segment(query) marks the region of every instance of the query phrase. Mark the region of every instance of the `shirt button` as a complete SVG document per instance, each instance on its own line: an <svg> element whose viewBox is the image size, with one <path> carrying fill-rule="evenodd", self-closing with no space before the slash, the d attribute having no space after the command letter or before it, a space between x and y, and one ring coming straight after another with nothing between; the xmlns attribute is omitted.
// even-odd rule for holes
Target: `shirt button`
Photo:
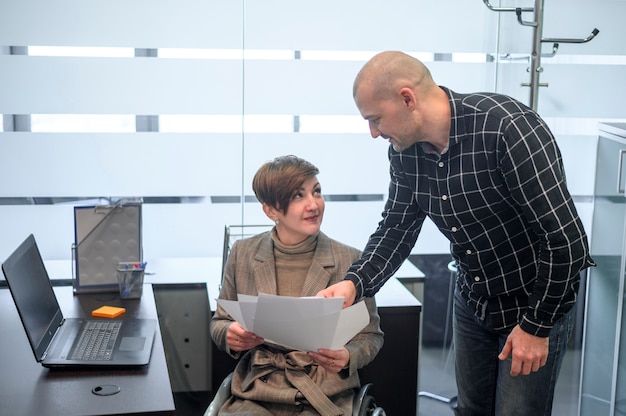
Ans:
<svg viewBox="0 0 626 416"><path fill-rule="evenodd" d="M438 164L439 167L444 167L444 163L440 161Z"/></svg>
<svg viewBox="0 0 626 416"><path fill-rule="evenodd" d="M457 232L458 231L457 227L452 227L451 230L453 232Z"/></svg>
<svg viewBox="0 0 626 416"><path fill-rule="evenodd" d="M444 201L448 199L448 196L446 195L442 195L442 200L444 200Z"/></svg>
<svg viewBox="0 0 626 416"><path fill-rule="evenodd" d="M476 282L480 281L480 277L479 276L475 276L474 279Z"/></svg>

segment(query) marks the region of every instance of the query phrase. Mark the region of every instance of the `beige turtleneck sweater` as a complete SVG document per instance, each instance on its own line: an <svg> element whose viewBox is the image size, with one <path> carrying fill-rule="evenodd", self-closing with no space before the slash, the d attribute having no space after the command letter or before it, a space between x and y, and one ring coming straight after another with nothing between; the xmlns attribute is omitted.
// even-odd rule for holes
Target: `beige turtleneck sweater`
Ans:
<svg viewBox="0 0 626 416"><path fill-rule="evenodd" d="M277 285L277 294L281 296L285 296L300 297L305 279L311 264L317 244L317 234L310 236L302 242L294 246L285 246L279 239L274 228L272 231L272 237L274 244L274 253L276 269Z"/></svg>

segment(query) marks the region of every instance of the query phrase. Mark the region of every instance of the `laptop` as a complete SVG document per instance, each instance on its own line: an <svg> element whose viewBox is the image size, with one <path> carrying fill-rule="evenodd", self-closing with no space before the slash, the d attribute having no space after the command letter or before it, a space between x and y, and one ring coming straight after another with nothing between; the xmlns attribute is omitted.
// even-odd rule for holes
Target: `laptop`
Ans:
<svg viewBox="0 0 626 416"><path fill-rule="evenodd" d="M6 260L2 265L3 272L23 325L35 357L45 367L51 368L60 367L127 367L144 366L149 363L156 329L157 319L64 318L35 239L31 233ZM96 341L79 341L80 337L89 334L93 335L95 331L102 331L95 337ZM91 325L100 328L90 329Z"/></svg>

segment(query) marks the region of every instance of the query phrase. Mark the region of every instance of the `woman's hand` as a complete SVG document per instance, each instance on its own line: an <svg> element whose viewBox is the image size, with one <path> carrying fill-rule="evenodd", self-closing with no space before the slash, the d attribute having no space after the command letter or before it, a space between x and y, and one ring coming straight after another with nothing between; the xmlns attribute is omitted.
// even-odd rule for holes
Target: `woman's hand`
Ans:
<svg viewBox="0 0 626 416"><path fill-rule="evenodd" d="M226 341L231 351L243 351L251 349L263 343L264 339L251 332L247 331L237 322L233 322L229 327L227 332Z"/></svg>
<svg viewBox="0 0 626 416"><path fill-rule="evenodd" d="M350 357L347 348L343 347L338 350L320 349L316 352L308 352L309 356L317 363L326 369L326 372L337 373L347 366L348 366Z"/></svg>

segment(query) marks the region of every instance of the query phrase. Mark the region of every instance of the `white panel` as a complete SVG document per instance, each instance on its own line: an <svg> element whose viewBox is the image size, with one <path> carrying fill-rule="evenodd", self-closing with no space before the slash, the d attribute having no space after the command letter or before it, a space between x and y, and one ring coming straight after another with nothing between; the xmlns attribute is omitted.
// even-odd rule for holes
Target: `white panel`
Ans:
<svg viewBox="0 0 626 416"><path fill-rule="evenodd" d="M242 78L242 61L133 58L37 57L0 55L0 67L2 71L0 78L0 113L11 114L53 113L78 114L108 113L113 114L241 114Z"/></svg>
<svg viewBox="0 0 626 416"><path fill-rule="evenodd" d="M0 245L0 262L4 261L30 233L34 234L43 258L47 260L62 259L71 259L71 248L74 241L74 226L73 207L69 205L41 205L19 206L0 206L0 228L1 232Z"/></svg>
<svg viewBox="0 0 626 416"><path fill-rule="evenodd" d="M0 141L0 196L153 196L186 196L237 195L241 187L241 134L179 134L151 133L127 134L72 134L16 133L4 132Z"/></svg>
<svg viewBox="0 0 626 416"><path fill-rule="evenodd" d="M594 191L595 180L594 176L598 137L596 136L556 136L557 142L561 151L569 190L571 195L576 195L580 196L587 195L593 195Z"/></svg>
<svg viewBox="0 0 626 416"><path fill-rule="evenodd" d="M426 64L430 71L435 82L439 85L445 86L459 93L468 93L480 91L494 91L495 87L494 81L496 65L492 63L464 63L442 62L431 62Z"/></svg>
<svg viewBox="0 0 626 416"><path fill-rule="evenodd" d="M352 89L354 78L365 62L281 61L252 61L246 63L245 71L246 75L244 101L246 114L359 114L352 97ZM461 92L494 90L493 77L496 66L492 63L472 63L426 62L436 82Z"/></svg>
<svg viewBox="0 0 626 416"><path fill-rule="evenodd" d="M222 248L224 228L225 224L240 224L241 204L206 204L144 204L142 212L143 216L144 258L148 261L165 257L220 257L222 253ZM207 271L197 270L199 275Z"/></svg>
<svg viewBox="0 0 626 416"><path fill-rule="evenodd" d="M518 23L515 12L499 12L489 11L489 21L493 24L499 24L499 30L492 35L486 33L485 36L493 36L496 41L496 46L490 52L498 52L502 55L507 54L520 54L518 53L530 54L532 50L533 34L533 28L528 26L523 26ZM500 2L502 6L506 8L517 7L532 7L534 2L530 0L514 1L508 0L504 0ZM533 21L533 13L523 13L523 19ZM482 1L475 1L483 7L488 10ZM499 2L491 1L490 3L496 7Z"/></svg>
<svg viewBox="0 0 626 416"><path fill-rule="evenodd" d="M358 114L352 98L352 86L354 78L365 62L315 61L295 61L252 61L246 62L245 73L245 96L244 101L246 113L255 114Z"/></svg>
<svg viewBox="0 0 626 416"><path fill-rule="evenodd" d="M390 0L383 3L374 0L348 1L323 0L314 2L306 2L287 0L247 1L246 6L246 47L254 49L327 50L362 50L377 51L391 49L411 51L464 52L478 52L486 49L485 43L494 42L491 34L495 29L495 21L481 1L427 0Z"/></svg>
<svg viewBox="0 0 626 416"><path fill-rule="evenodd" d="M539 108L545 116L626 118L626 107L623 99L626 95L626 65L601 66L597 65L550 65L546 64L540 80L549 84L549 88L541 88L539 95Z"/></svg>
<svg viewBox="0 0 626 416"><path fill-rule="evenodd" d="M626 94L626 65L552 65L546 64L540 78L540 83L548 83L549 87L540 87L538 94L538 112L545 117L550 117L618 118L626 118L626 108L623 104L623 98ZM529 101L529 87L523 87L519 84L530 82L530 76L526 70L527 65L520 64L500 65L498 91L519 99L527 105Z"/></svg>
<svg viewBox="0 0 626 416"><path fill-rule="evenodd" d="M317 166L320 171L319 177L323 194L386 194L389 181L389 165L387 157L388 143L381 139L372 140L369 135L355 134L248 134L245 139L244 178L245 194L252 194L252 178L262 164L278 156L292 154L302 157Z"/></svg>
<svg viewBox="0 0 626 416"><path fill-rule="evenodd" d="M416 244L410 254L450 254L450 243L438 229L430 219L426 218Z"/></svg>
<svg viewBox="0 0 626 416"><path fill-rule="evenodd" d="M12 46L43 45L76 46L93 46L147 48L169 47L240 48L242 44L243 1L227 0L94 0L90 1L72 0L3 0L0 4L0 44Z"/></svg>
<svg viewBox="0 0 626 416"><path fill-rule="evenodd" d="M626 55L626 26L623 19L626 15L626 2L614 0L546 0L544 7L544 21L543 38L572 38L579 39L588 37L595 27L601 32L590 42L583 44L568 44L562 43L559 48L559 53L568 54L616 54Z"/></svg>

